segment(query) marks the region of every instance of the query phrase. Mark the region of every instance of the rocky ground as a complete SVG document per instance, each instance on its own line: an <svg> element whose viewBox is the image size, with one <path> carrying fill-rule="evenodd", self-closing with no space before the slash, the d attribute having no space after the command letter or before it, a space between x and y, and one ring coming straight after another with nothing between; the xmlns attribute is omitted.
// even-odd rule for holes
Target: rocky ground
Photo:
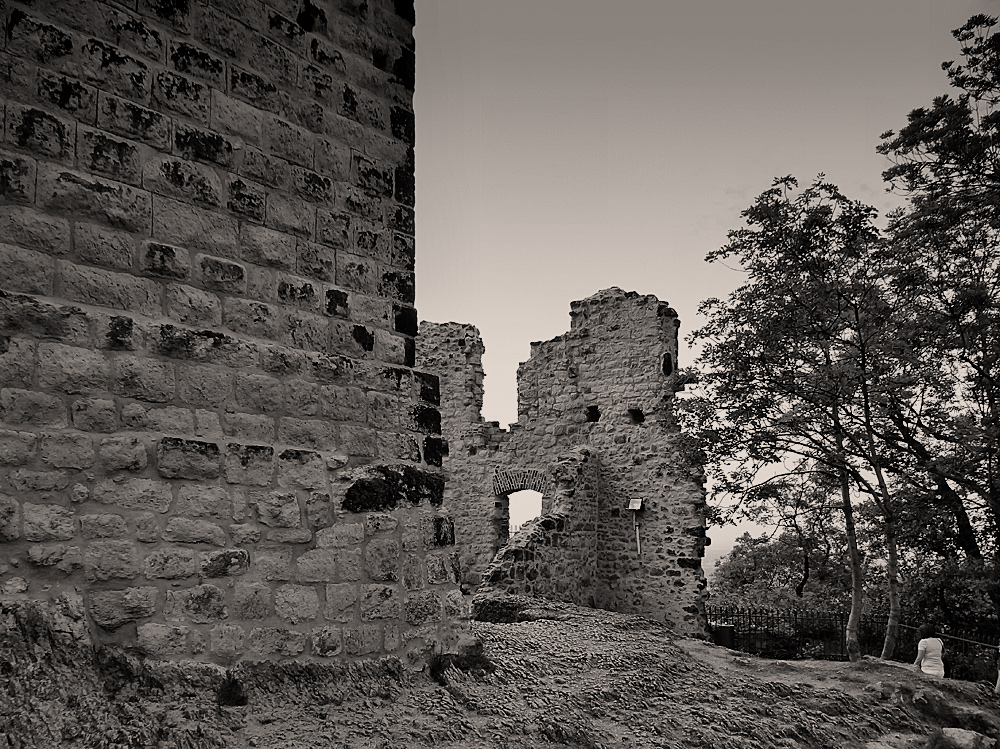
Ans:
<svg viewBox="0 0 1000 749"><path fill-rule="evenodd" d="M1000 705L990 685L927 679L903 667L868 659L858 663L767 661L673 635L668 629L643 618L524 599L505 599L479 609L492 622L476 621L471 627L483 644L482 654L439 660L426 673L410 674L392 660L363 665L326 666L292 663L240 663L228 675L223 667L146 662L128 653L104 648L94 653L74 602L65 600L56 608L0 602L0 746L22 749L45 747L195 749L249 747L291 749L458 747L676 747L751 748L808 747L883 749L956 746L988 748L1000 733ZM961 745L936 738L943 727L966 729L950 733Z"/></svg>

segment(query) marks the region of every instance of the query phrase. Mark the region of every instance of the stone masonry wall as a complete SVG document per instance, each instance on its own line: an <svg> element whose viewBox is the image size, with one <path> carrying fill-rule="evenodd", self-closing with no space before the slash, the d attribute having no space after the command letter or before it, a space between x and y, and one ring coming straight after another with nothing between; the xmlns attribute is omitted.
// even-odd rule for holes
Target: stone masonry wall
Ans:
<svg viewBox="0 0 1000 749"><path fill-rule="evenodd" d="M447 637L463 606L451 557L452 522L444 510L437 378L414 370L413 5L399 0L1 0L0 7L0 368L0 591L7 596L41 597L81 587L97 638L137 644L149 654L231 660L238 657L356 656L425 651Z"/></svg>
<svg viewBox="0 0 1000 749"><path fill-rule="evenodd" d="M704 581L701 565L705 542L703 471L687 457L691 454L671 414L678 349L676 313L655 298L613 288L571 305L571 331L550 341L532 344L531 356L518 371L519 422L500 438L492 437L493 450L453 451L444 465L450 476L463 477L452 487L460 554L465 558L462 522L478 522L478 546L499 549L507 539L481 520L505 500L491 493L485 477L497 470L552 470L556 475L567 450L587 446L600 466L596 503L576 509L574 533L592 534L597 563L593 578L582 572L562 585L560 598L609 609L652 616L687 634L704 633ZM422 324L419 348L427 346L436 353L424 365L442 375L443 411L449 414L450 380L462 372L460 365L438 370L437 363L447 360L452 338L440 334L443 328ZM517 568L503 564L504 550L489 572L492 587L510 592L522 585L517 573L499 575L498 570ZM469 426L464 410L453 423L444 418L444 435L451 439ZM641 499L644 507L638 514L641 555L636 548L633 513L627 509L631 499ZM556 497L543 497L543 512L558 512ZM576 553L587 544L576 542L559 546ZM554 552L548 548L538 558L549 559ZM538 551L535 540L524 547ZM525 546L517 536L510 543ZM538 537L548 539L554 528ZM478 359L467 363L475 371Z"/></svg>

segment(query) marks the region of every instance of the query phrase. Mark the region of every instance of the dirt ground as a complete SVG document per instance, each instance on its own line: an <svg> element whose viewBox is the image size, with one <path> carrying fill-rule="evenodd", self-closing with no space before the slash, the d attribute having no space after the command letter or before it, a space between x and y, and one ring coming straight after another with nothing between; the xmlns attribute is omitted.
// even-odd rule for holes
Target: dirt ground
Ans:
<svg viewBox="0 0 1000 749"><path fill-rule="evenodd" d="M644 618L523 599L513 610L519 622L472 622L486 660L441 661L435 673L409 673L392 661L328 668L304 663L239 664L223 686L224 669L190 664L157 664L121 654L101 653L86 665L86 648L73 652L37 625L0 610L0 648L7 685L0 693L0 746L32 749L36 747L234 749L399 749L409 747L528 749L537 747L770 749L781 747L896 749L923 747L937 727L961 727L992 737L1000 736L1000 706L991 685L930 679L901 666L868 658L858 663L769 661L675 635L663 626Z"/></svg>

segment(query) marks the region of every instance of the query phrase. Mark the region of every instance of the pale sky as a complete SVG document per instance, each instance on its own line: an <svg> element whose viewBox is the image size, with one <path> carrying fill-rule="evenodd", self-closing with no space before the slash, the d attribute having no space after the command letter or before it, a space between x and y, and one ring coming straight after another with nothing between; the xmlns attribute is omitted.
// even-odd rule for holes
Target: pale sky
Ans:
<svg viewBox="0 0 1000 749"><path fill-rule="evenodd" d="M516 420L516 368L529 355L529 342L557 337L569 328L569 303L611 286L654 295L678 309L684 336L701 324L696 311L701 299L725 295L743 280L738 272L704 262L705 254L725 244L727 230L741 226L740 212L777 177L792 173L804 185L822 171L848 195L885 210L897 203L885 193L880 174L889 164L874 152L882 132L904 126L909 111L950 90L940 62L958 58L958 44L949 33L978 11L1000 15L1000 0L416 0L416 302L420 319L475 323L486 342L484 418L506 424Z"/></svg>

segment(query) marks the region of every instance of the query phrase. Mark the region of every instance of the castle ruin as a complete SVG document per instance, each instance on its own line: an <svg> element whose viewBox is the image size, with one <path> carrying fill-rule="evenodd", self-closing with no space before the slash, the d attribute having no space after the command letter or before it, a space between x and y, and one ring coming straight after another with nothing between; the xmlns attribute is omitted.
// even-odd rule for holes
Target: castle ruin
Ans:
<svg viewBox="0 0 1000 749"><path fill-rule="evenodd" d="M611 288L571 305L571 331L550 341L533 343L530 356L518 371L518 421L507 431L481 418L484 347L477 330L470 325L421 323L417 349L418 365L440 375L442 428L450 449L443 463L448 475L446 499L456 520L456 541L465 588L527 594L656 618L687 635L704 635L702 555L706 544L702 471L674 420L671 408L675 396L679 322L673 309L653 297ZM508 495L525 488L542 492L542 515L508 539Z"/></svg>

